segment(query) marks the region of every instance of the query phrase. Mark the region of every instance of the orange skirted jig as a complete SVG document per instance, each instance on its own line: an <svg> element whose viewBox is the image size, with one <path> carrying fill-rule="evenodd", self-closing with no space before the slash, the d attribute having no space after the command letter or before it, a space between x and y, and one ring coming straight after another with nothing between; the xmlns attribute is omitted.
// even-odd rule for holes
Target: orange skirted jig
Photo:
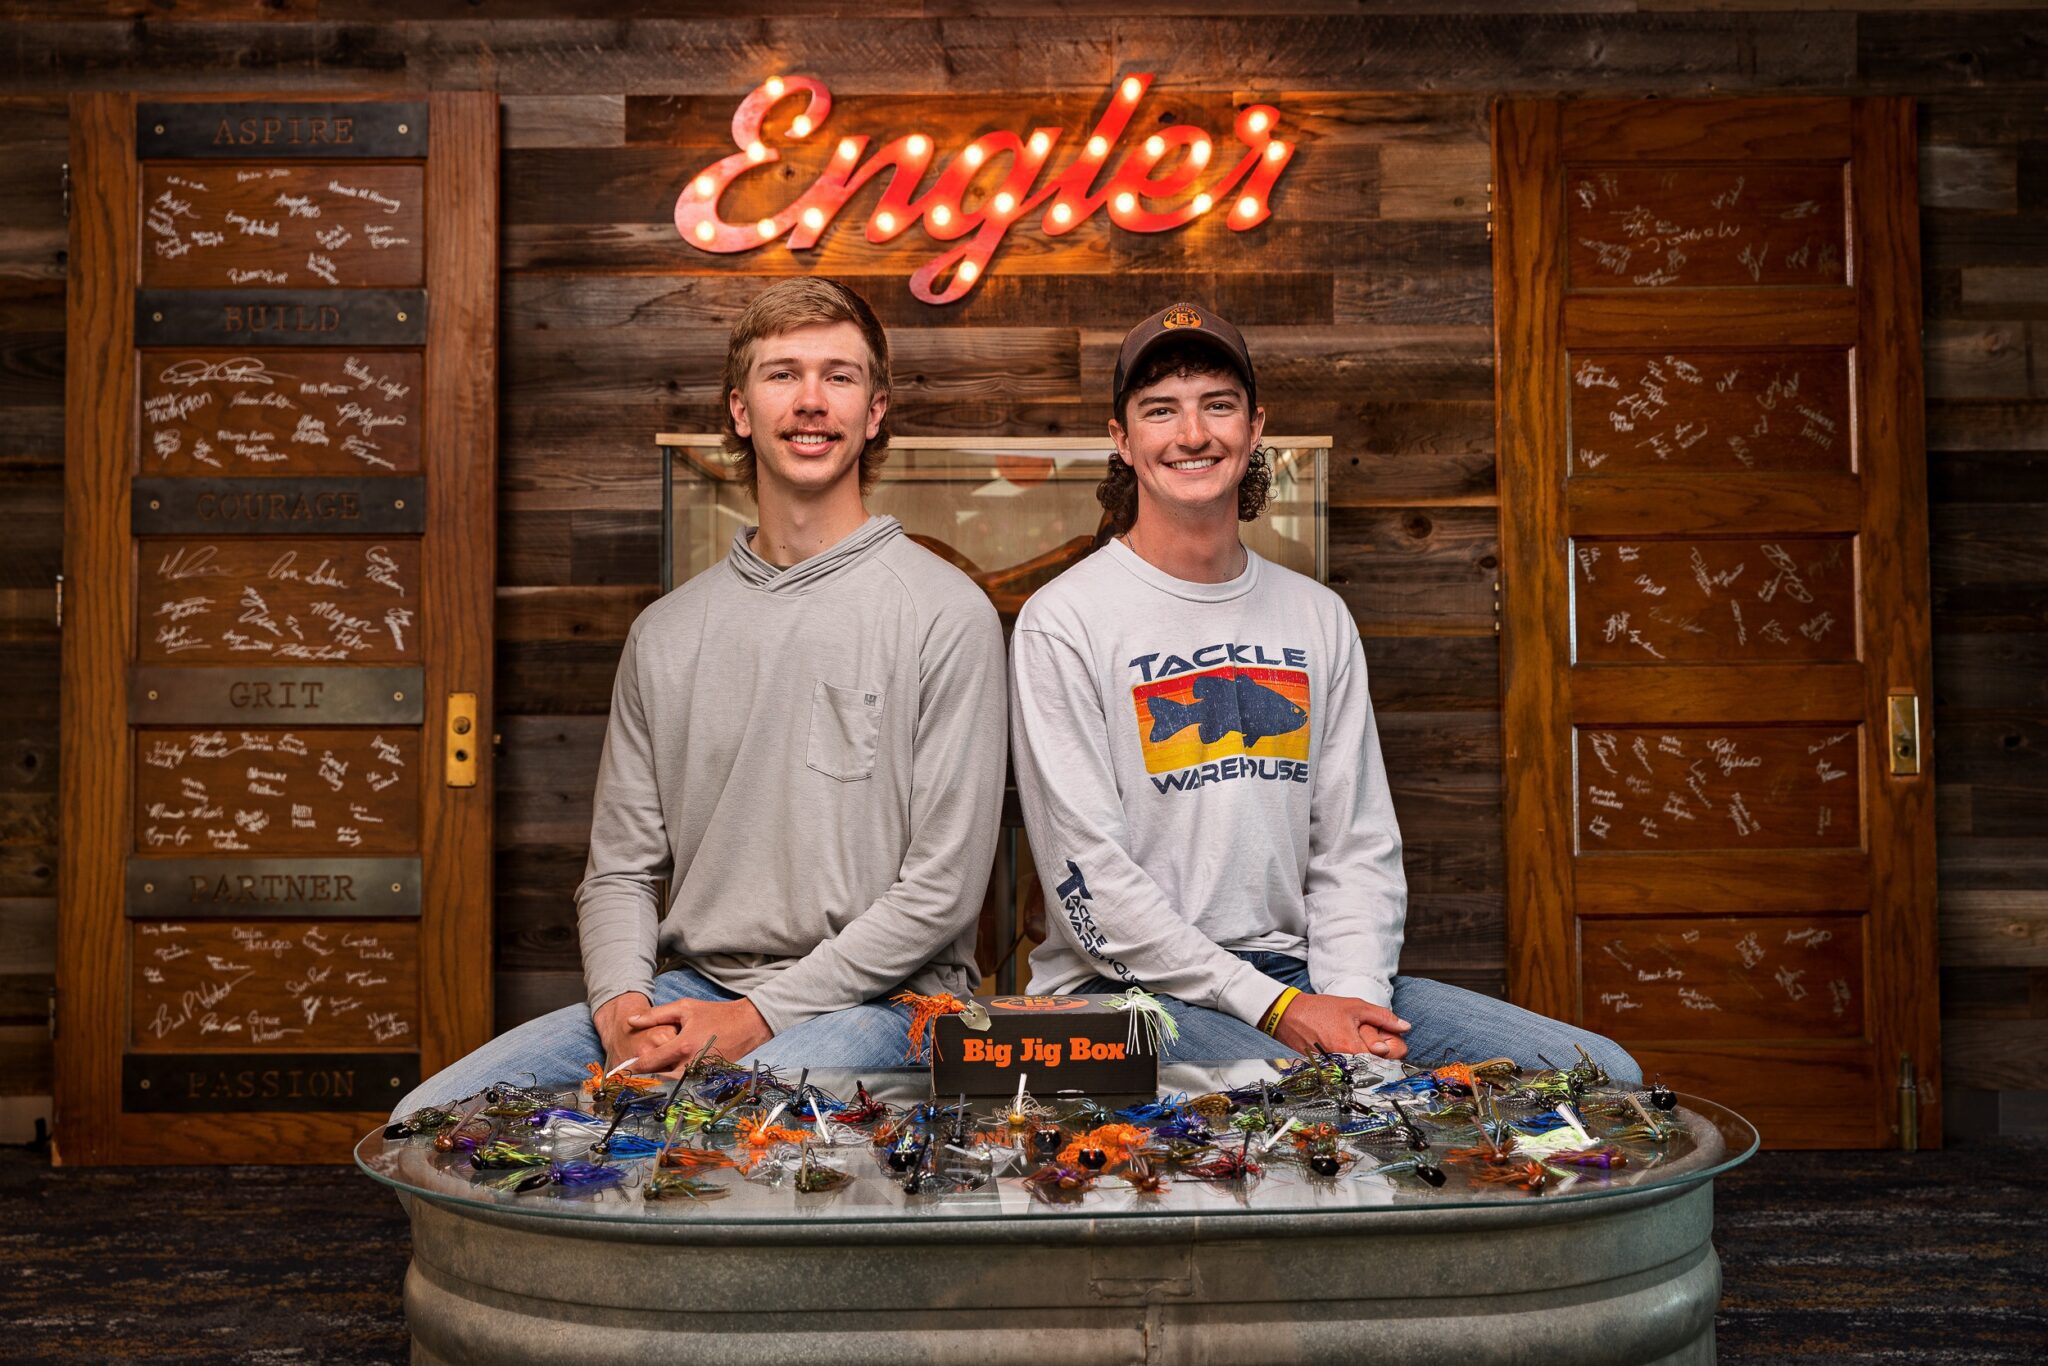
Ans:
<svg viewBox="0 0 2048 1366"><path fill-rule="evenodd" d="M1512 1058L1497 1057L1473 1064L1454 1062L1433 1070L1429 1075L1436 1081L1471 1092L1476 1092L1480 1084L1500 1085L1513 1078L1518 1069Z"/></svg>
<svg viewBox="0 0 2048 1366"><path fill-rule="evenodd" d="M657 1163L658 1167L688 1171L730 1167L735 1164L731 1154L720 1150L683 1146L665 1148L659 1155Z"/></svg>
<svg viewBox="0 0 2048 1366"><path fill-rule="evenodd" d="M1057 1161L1062 1165L1096 1166L1089 1155L1099 1151L1105 1160L1098 1168L1125 1164L1135 1152L1144 1147L1149 1138L1147 1131L1128 1124L1114 1123L1093 1129L1070 1141L1058 1154Z"/></svg>
<svg viewBox="0 0 2048 1366"><path fill-rule="evenodd" d="M780 1143L802 1144L810 1140L812 1134L771 1123L765 1124L751 1117L743 1117L737 1121L736 1132L740 1140L752 1148L764 1148Z"/></svg>
<svg viewBox="0 0 2048 1366"><path fill-rule="evenodd" d="M949 992L930 996L904 991L891 998L893 1002L907 1005L911 1008L906 1061L924 1062L936 1019L942 1016L965 1013L969 1005Z"/></svg>
<svg viewBox="0 0 2048 1366"><path fill-rule="evenodd" d="M1470 1181L1487 1185L1505 1185L1527 1190L1541 1190L1548 1181L1549 1173L1543 1164L1534 1160L1505 1166L1488 1166L1470 1173Z"/></svg>
<svg viewBox="0 0 2048 1366"><path fill-rule="evenodd" d="M582 1093L594 1098L615 1097L623 1092L641 1092L653 1090L669 1084L666 1078L637 1076L624 1072L608 1074L600 1061L585 1064L590 1076L582 1084Z"/></svg>

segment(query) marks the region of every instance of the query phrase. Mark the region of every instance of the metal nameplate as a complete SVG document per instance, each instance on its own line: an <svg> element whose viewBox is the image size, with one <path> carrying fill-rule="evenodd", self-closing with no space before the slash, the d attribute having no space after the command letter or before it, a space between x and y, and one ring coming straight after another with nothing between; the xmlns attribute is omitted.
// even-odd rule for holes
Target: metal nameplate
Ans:
<svg viewBox="0 0 2048 1366"><path fill-rule="evenodd" d="M424 102L304 102L239 101L223 103L144 103L137 106L137 155L142 159L398 159L427 157L428 107Z"/></svg>
<svg viewBox="0 0 2048 1366"><path fill-rule="evenodd" d="M418 1053L279 1054L275 1053L165 1054L129 1053L123 1056L123 1111L130 1113L324 1112L388 1112L420 1082Z"/></svg>
<svg viewBox="0 0 2048 1366"><path fill-rule="evenodd" d="M317 915L323 918L418 918L421 914L421 864L418 858L253 858L155 859L132 857L127 862L126 915L132 919L244 919L271 916Z"/></svg>
<svg viewBox="0 0 2048 1366"><path fill-rule="evenodd" d="M419 667L377 668L342 667L270 668L135 666L130 669L129 723L133 725L218 725L307 727L317 725L420 725L424 719L424 669Z"/></svg>
<svg viewBox="0 0 2048 1366"><path fill-rule="evenodd" d="M416 534L424 532L425 484L417 477L172 478L150 477L132 481L132 528L134 535L327 533Z"/></svg>
<svg viewBox="0 0 2048 1366"><path fill-rule="evenodd" d="M190 289L137 291L136 340L138 347L321 346L407 346L425 343L427 296L421 289Z"/></svg>

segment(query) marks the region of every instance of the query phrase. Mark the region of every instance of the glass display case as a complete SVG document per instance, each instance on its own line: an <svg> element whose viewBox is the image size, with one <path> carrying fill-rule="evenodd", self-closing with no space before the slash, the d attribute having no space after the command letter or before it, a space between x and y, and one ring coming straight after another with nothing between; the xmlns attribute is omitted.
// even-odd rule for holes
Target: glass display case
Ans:
<svg viewBox="0 0 2048 1366"><path fill-rule="evenodd" d="M449 1205L595 1223L680 1223L714 1225L1050 1220L1192 1216L1235 1217L1577 1203L1711 1180L1745 1162L1759 1147L1758 1131L1741 1116L1712 1102L1686 1094L1667 1119L1672 1135L1653 1146L1636 1143L1633 1158L1610 1168L1559 1167L1539 1186L1474 1178L1494 1169L1472 1157L1459 1160L1441 1132L1428 1151L1449 1179L1437 1187L1415 1178L1410 1150L1391 1138L1349 1140L1342 1177L1320 1179L1290 1154L1294 1145L1258 1148L1260 1173L1241 1180L1199 1180L1158 1159L1167 1181L1142 1194L1119 1176L1108 1175L1084 1198L1065 1203L1034 1198L1023 1177L1043 1162L1002 1119L1005 1100L982 1100L974 1110L975 1143L943 1153L945 1176L920 1193L909 1193L866 1128L792 1120L803 1131L818 1134L814 1155L851 1179L828 1196L803 1193L793 1179L789 1148L774 1155L707 1134L682 1141L727 1149L747 1174L730 1162L701 1168L717 1199L648 1199L644 1183L661 1168L643 1158L591 1159L588 1132L564 1137L566 1160L604 1161L620 1169L624 1181L590 1188L551 1187L532 1193L513 1190L505 1169L479 1170L464 1151L439 1152L431 1135L386 1139L381 1125L364 1136L355 1149L356 1165L380 1183ZM929 1069L861 1073L810 1068L804 1078L830 1095L852 1096L858 1082L877 1100L905 1109L934 1097ZM1251 1061L1161 1066L1159 1095L1185 1097L1273 1080L1271 1064ZM590 1104L572 1090L558 1098L563 1105ZM1077 1092L1061 1092L1062 1104L1078 1106ZM1623 1125L1601 1120L1602 1131Z"/></svg>
<svg viewBox="0 0 2048 1366"><path fill-rule="evenodd" d="M1028 595L1100 545L1103 513L1095 495L1112 451L1106 435L1100 438L987 438L896 437L868 505L873 512L896 516L915 540L962 569L988 592L1008 627ZM656 441L664 452L662 578L664 592L713 564L727 553L734 532L755 521L753 504L728 462L718 434L661 434ZM1241 530L1245 544L1271 560L1324 582L1328 574L1325 535L1328 437L1275 437L1265 442L1273 473L1268 510Z"/></svg>

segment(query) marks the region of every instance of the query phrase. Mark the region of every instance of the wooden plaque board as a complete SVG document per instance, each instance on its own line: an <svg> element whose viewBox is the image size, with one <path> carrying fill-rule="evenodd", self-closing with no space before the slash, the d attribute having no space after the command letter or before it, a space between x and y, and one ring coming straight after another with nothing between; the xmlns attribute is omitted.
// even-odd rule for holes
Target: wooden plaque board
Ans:
<svg viewBox="0 0 2048 1366"><path fill-rule="evenodd" d="M1505 626L1503 660L1511 994L1519 1004L1610 1033L1665 1082L1734 1106L1779 1147L1882 1147L1941 1138L1932 787L1924 727L1903 764L1889 720L1901 696L1929 714L1931 685L1914 122L1909 100L1502 101L1494 122L1496 335ZM1907 1061L1919 1079L1917 1097L1900 1089Z"/></svg>
<svg viewBox="0 0 2048 1366"><path fill-rule="evenodd" d="M423 101L186 100L140 105L130 96L96 93L72 101L73 213L67 380L66 555L55 1155L62 1162L335 1162L415 1084L489 1037L490 779L482 746L443 743L451 695L474 694L482 727L489 727L494 543L497 110L491 95L439 95ZM451 770L454 749L486 772Z"/></svg>

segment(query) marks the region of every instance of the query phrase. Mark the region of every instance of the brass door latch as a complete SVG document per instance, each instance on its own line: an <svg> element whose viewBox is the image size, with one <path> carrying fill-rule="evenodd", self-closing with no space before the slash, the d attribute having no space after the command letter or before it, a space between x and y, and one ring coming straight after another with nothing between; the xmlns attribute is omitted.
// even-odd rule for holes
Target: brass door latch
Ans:
<svg viewBox="0 0 2048 1366"><path fill-rule="evenodd" d="M478 780L477 694L459 692L449 694L446 725L446 785L450 787L475 787Z"/></svg>
<svg viewBox="0 0 2048 1366"><path fill-rule="evenodd" d="M1894 693L1888 697L1889 727L1889 769L1893 776L1917 776L1922 770L1919 718L1917 693Z"/></svg>

